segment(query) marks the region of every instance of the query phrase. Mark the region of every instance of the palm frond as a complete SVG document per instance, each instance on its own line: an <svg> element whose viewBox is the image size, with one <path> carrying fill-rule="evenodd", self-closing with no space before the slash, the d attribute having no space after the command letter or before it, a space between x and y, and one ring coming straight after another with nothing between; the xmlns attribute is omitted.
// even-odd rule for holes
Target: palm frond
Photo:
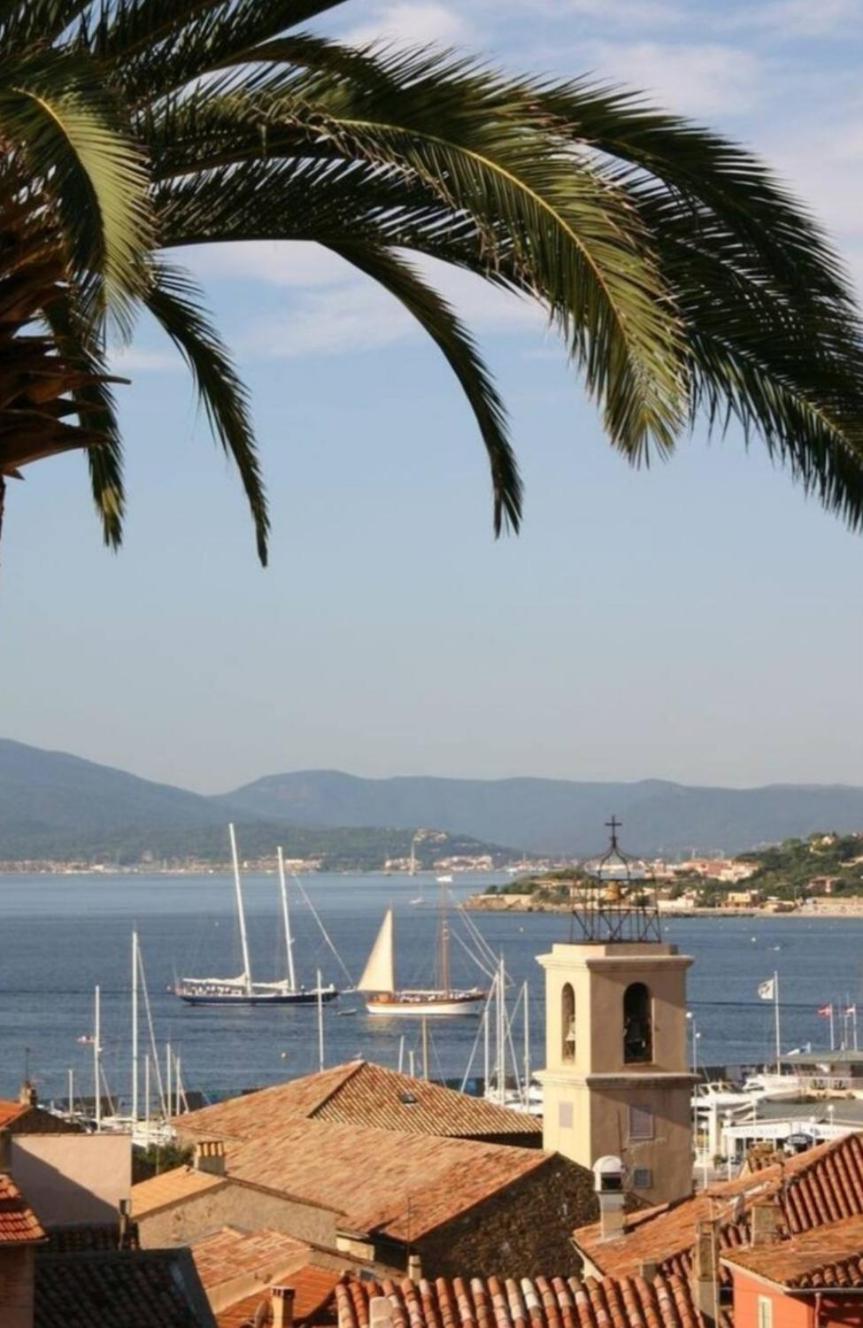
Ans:
<svg viewBox="0 0 863 1328"><path fill-rule="evenodd" d="M194 282L181 270L160 262L155 266L153 284L146 297L146 305L183 355L194 377L199 395L212 429L227 455L232 457L238 469L254 522L258 555L262 565L266 566L268 537L270 523L245 390L218 335L203 310L201 296Z"/></svg>
<svg viewBox="0 0 863 1328"><path fill-rule="evenodd" d="M120 128L112 112L110 96L98 85L96 68L91 62L72 56L44 53L21 60L0 60L0 130L6 143L16 146L45 194L52 198L68 241L71 259L79 277L91 276L104 282L107 303L120 317L128 316L131 301L142 293L145 282L145 260L154 238L146 166L141 150Z"/></svg>
<svg viewBox="0 0 863 1328"><path fill-rule="evenodd" d="M438 346L456 376L474 413L488 456L491 473L494 503L494 530L497 537L506 527L518 532L521 518L522 490L517 464L508 436L505 408L473 342L447 302L407 263L394 253L361 243L344 242L327 246L397 298Z"/></svg>

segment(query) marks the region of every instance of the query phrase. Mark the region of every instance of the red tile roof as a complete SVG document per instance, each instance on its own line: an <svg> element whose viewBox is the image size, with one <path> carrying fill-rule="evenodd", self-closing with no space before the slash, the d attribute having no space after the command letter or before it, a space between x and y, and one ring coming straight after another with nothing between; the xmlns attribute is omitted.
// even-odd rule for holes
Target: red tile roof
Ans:
<svg viewBox="0 0 863 1328"><path fill-rule="evenodd" d="M224 1177L182 1165L133 1185L131 1189L132 1217L135 1221L145 1218L156 1212L196 1195L228 1184Z"/></svg>
<svg viewBox="0 0 863 1328"><path fill-rule="evenodd" d="M21 1115L29 1109L29 1104L22 1104L18 1100L0 1099L0 1128L6 1128L10 1125Z"/></svg>
<svg viewBox="0 0 863 1328"><path fill-rule="evenodd" d="M807 1290L850 1288L863 1289L863 1216L854 1216L835 1223L827 1224L775 1244L761 1245L733 1252L726 1260L729 1266L751 1272L790 1289Z"/></svg>
<svg viewBox="0 0 863 1328"><path fill-rule="evenodd" d="M363 1060L359 1060L234 1099L176 1118L175 1125L183 1136L249 1140L269 1135L298 1117L388 1129L406 1133L471 1138L542 1136L541 1122L524 1114Z"/></svg>
<svg viewBox="0 0 863 1328"><path fill-rule="evenodd" d="M38 1220L27 1204L21 1192L9 1176L0 1172L0 1247L9 1245L30 1244L44 1241L45 1233Z"/></svg>
<svg viewBox="0 0 863 1328"><path fill-rule="evenodd" d="M863 1215L863 1134L858 1133L828 1142L781 1162L712 1186L700 1194L673 1205L661 1207L626 1219L623 1238L602 1242L598 1223L578 1229L574 1234L575 1244L602 1273L618 1276L634 1272L643 1261L655 1261L662 1271L688 1275L697 1223L708 1218L719 1219L719 1245L723 1251L748 1244L750 1237L750 1210L756 1201L770 1199L777 1201L782 1213L779 1235L788 1237L846 1217Z"/></svg>
<svg viewBox="0 0 863 1328"><path fill-rule="evenodd" d="M34 1328L216 1328L188 1249L167 1250L78 1252L73 1254L45 1254L37 1257L35 1281L35 1305Z"/></svg>
<svg viewBox="0 0 863 1328"><path fill-rule="evenodd" d="M548 1165L556 1156L539 1150L422 1135L409 1136L391 1131L296 1119L277 1135L228 1148L227 1161L229 1177L294 1196L341 1213L344 1225L363 1234L379 1232L401 1241L416 1239L436 1229L525 1176Z"/></svg>
<svg viewBox="0 0 863 1328"><path fill-rule="evenodd" d="M246 1232L230 1227L225 1227L191 1244L191 1251L203 1286L208 1290L244 1275L249 1275L265 1285L286 1270L300 1267L308 1262L310 1251L309 1245L281 1232L268 1229Z"/></svg>
<svg viewBox="0 0 863 1328"><path fill-rule="evenodd" d="M337 1328L369 1328L369 1303L372 1297L387 1296L392 1304L394 1328L700 1328L701 1320L695 1308L689 1283L681 1278L659 1276L652 1283L638 1276L617 1281L611 1279L579 1281L561 1277L444 1279L394 1282L386 1280L379 1283L350 1277L336 1287Z"/></svg>
<svg viewBox="0 0 863 1328"><path fill-rule="evenodd" d="M290 1287L294 1289L293 1318L295 1324L301 1324L311 1319L319 1323L324 1306L333 1301L334 1289L341 1276L338 1272L311 1266L307 1266L279 1280L278 1284ZM216 1314L218 1328L250 1328L263 1317L265 1323L270 1321L270 1292L259 1291ZM263 1313L258 1314L263 1305Z"/></svg>

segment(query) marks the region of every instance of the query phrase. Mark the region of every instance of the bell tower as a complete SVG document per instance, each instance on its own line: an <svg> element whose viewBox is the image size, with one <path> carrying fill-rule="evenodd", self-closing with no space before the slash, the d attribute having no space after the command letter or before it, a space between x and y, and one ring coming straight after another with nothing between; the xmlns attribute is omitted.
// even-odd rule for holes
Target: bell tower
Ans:
<svg viewBox="0 0 863 1328"><path fill-rule="evenodd" d="M626 1188L652 1204L678 1199L692 1192L693 1154L690 1097L695 1080L687 1065L686 972L693 961L662 940L654 887L618 847L619 821L611 817L609 850L590 867L587 883L578 887L573 906L570 939L537 958L546 975L546 1067L538 1076L544 1087L544 1148L561 1153L588 1168L609 1155L623 1159Z"/></svg>

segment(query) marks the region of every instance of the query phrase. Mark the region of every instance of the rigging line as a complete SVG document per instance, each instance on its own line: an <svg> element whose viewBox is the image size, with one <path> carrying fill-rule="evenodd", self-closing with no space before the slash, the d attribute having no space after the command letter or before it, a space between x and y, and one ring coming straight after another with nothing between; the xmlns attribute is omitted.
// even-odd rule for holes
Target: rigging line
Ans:
<svg viewBox="0 0 863 1328"><path fill-rule="evenodd" d="M137 955L139 968L139 975L143 997L151 1051L154 1064L158 1097L163 1117L167 1120L167 1114L165 1108L165 1097L159 1057L156 1045L154 1026L147 983L144 968L142 947L139 939Z"/></svg>
<svg viewBox="0 0 863 1328"><path fill-rule="evenodd" d="M343 961L335 945L329 935L316 909L298 877L292 873L292 877L304 900L311 912L326 942L336 959L348 981L351 989L355 989L355 982Z"/></svg>
<svg viewBox="0 0 863 1328"><path fill-rule="evenodd" d="M465 908L463 904L457 904L455 910L460 917L466 931L471 935L480 951L491 965L496 968L498 960L494 952Z"/></svg>
<svg viewBox="0 0 863 1328"><path fill-rule="evenodd" d="M519 1099L522 1095L522 1089L518 1059L516 1055L512 1032L512 1027L518 1008L517 1002L511 1017L504 1002L504 1021L506 1041L509 1047L512 1060L516 1092Z"/></svg>
<svg viewBox="0 0 863 1328"><path fill-rule="evenodd" d="M456 932L452 932L451 936L462 948L471 960L490 981L494 979L494 970L487 967L480 959L470 948L461 936Z"/></svg>
<svg viewBox="0 0 863 1328"><path fill-rule="evenodd" d="M477 1030L459 1092L465 1093L475 1055L478 1048L480 1037L484 1035L485 1030L489 1017L490 1008L494 994L494 984L486 997L482 1016L478 1024Z"/></svg>

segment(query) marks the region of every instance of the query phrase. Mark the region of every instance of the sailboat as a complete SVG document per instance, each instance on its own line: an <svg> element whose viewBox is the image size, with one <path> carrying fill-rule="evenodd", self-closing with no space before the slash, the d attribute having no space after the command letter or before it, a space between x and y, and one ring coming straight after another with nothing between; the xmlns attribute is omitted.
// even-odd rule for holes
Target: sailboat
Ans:
<svg viewBox="0 0 863 1328"><path fill-rule="evenodd" d="M178 979L173 993L189 1005L313 1005L332 1001L340 994L333 984L311 988L297 985L296 981L282 850L278 850L279 877L286 950L287 970L285 979L274 983L256 982L252 979L240 870L234 826L230 823L229 828L237 910L244 971L239 976L231 978L205 977L185 977Z"/></svg>
<svg viewBox="0 0 863 1328"><path fill-rule="evenodd" d="M478 988L458 989L451 987L449 966L449 930L445 905L442 901L438 935L438 987L433 989L397 989L395 973L395 934L393 910L388 908L357 987L359 991L367 993L366 1007L369 1014L392 1017L458 1016L480 1013L486 993Z"/></svg>

